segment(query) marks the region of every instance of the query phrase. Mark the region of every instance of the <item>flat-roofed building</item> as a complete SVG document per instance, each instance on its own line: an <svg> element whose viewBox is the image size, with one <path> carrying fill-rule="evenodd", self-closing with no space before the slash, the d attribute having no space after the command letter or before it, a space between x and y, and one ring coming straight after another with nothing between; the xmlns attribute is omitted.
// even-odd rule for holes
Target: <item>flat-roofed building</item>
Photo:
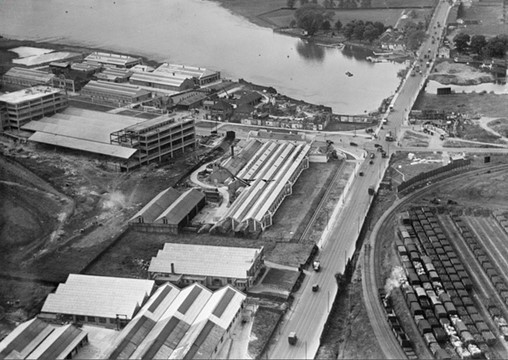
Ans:
<svg viewBox="0 0 508 360"><path fill-rule="evenodd" d="M0 358L5 359L70 359L74 357L81 347L85 346L88 342L88 336L86 332L71 324L61 325L51 324L37 318L34 318L19 325L8 335L0 342Z"/></svg>
<svg viewBox="0 0 508 360"><path fill-rule="evenodd" d="M192 78L197 86L202 86L216 82L220 80L221 76L220 72L211 70L204 68L192 66L175 64L164 63L157 68L153 73L179 74L181 76L188 78Z"/></svg>
<svg viewBox="0 0 508 360"><path fill-rule="evenodd" d="M142 64L142 60L140 58L136 58L129 56L110 53L100 52L93 52L85 58L85 61L90 62L94 62L103 64L105 66L111 67L126 68L130 68L138 64Z"/></svg>
<svg viewBox="0 0 508 360"><path fill-rule="evenodd" d="M105 353L106 358L114 360L127 358L136 359L210 359L225 358L229 336L235 332L247 313L244 306L246 295L231 286L226 286L213 292L199 284L194 284L181 290L172 284L166 283L159 288L135 317L121 332Z"/></svg>
<svg viewBox="0 0 508 360"><path fill-rule="evenodd" d="M57 51L58 52L53 52L41 54L38 54L22 58L12 60L14 64L22 65L28 67L39 67L50 63L55 61L59 61L68 60L66 61L75 60L82 60L82 53L69 52Z"/></svg>
<svg viewBox="0 0 508 360"><path fill-rule="evenodd" d="M155 284L153 280L98 276L74 274L69 274L66 283L59 285L54 293L48 295L42 308L40 318L56 321L71 321L75 323L87 323L112 328L120 327L132 319L154 291Z"/></svg>
<svg viewBox="0 0 508 360"><path fill-rule="evenodd" d="M108 81L97 81L93 80L86 84L81 91L81 96L88 98L95 103L112 104L120 106L125 106L134 103L142 102L151 99L151 92L138 86L120 83L115 83Z"/></svg>
<svg viewBox="0 0 508 360"><path fill-rule="evenodd" d="M40 70L23 68L17 67L13 67L6 72L2 77L2 82L5 87L16 89L20 89L28 87L39 85L50 85L55 75L51 73L45 72Z"/></svg>
<svg viewBox="0 0 508 360"><path fill-rule="evenodd" d="M197 282L212 289L216 289L229 284L243 291L247 290L255 281L263 265L264 247L254 248L226 247L218 246L166 243L163 249L158 252L157 256L152 258L149 269L151 278L160 281L169 281L180 286Z"/></svg>
<svg viewBox="0 0 508 360"><path fill-rule="evenodd" d="M176 73L154 72L136 72L131 76L129 80L131 84L159 90L166 90L174 92L179 92L195 88L194 80L188 76Z"/></svg>
<svg viewBox="0 0 508 360"><path fill-rule="evenodd" d="M150 232L160 232L178 234L180 229L190 224L192 219L205 205L205 196L202 192L195 189L190 189L182 194L171 188L168 188L160 193L129 220L129 226L134 227L139 230Z"/></svg>
<svg viewBox="0 0 508 360"><path fill-rule="evenodd" d="M64 110L68 105L67 95L61 90L56 88L45 86L34 87L5 94L0 96L0 116L3 120L3 125L4 129L13 130L18 130L24 125L33 120L40 119L47 115L51 115Z"/></svg>
<svg viewBox="0 0 508 360"><path fill-rule="evenodd" d="M155 161L159 162L168 157L173 158L178 154L187 152L195 149L195 124L193 119L177 114L167 114L148 120L138 124L127 127L117 132L111 134L111 143L131 147L139 150L129 163L130 168L150 163Z"/></svg>

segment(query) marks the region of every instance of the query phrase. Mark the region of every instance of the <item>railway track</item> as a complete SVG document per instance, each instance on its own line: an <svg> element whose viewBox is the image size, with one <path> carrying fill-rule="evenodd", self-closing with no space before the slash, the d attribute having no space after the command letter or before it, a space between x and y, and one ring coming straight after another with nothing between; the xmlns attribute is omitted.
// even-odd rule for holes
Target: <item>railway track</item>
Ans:
<svg viewBox="0 0 508 360"><path fill-rule="evenodd" d="M365 246L362 270L362 285L364 301L372 327L385 358L390 359L396 359L407 358L394 335L386 319L382 305L379 300L378 291L382 279L380 273L376 270L380 268L379 260L379 249L381 245L376 239L380 231L388 230L397 213L407 205L426 193L435 189L441 185L455 181L460 177L472 176L482 174L504 171L508 170L508 164L501 164L479 169L472 169L434 183L424 188L419 189L394 203L381 217L376 223L370 236L370 241Z"/></svg>

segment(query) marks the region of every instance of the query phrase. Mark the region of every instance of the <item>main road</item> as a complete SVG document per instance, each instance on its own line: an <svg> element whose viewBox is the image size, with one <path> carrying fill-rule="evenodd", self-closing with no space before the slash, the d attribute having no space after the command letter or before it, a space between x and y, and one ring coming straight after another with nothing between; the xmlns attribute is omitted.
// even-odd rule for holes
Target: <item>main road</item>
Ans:
<svg viewBox="0 0 508 360"><path fill-rule="evenodd" d="M377 187L388 166L388 158L384 159L375 154L372 160L369 156L361 163L344 203L339 205L341 210L336 217L331 217L328 226L331 231L325 231L320 243L320 259L322 267L322 272L310 272L302 287L302 292L290 309L279 331L278 340L268 352L267 357L273 359L293 359L314 358L318 348L321 334L329 313L331 304L337 293L336 273L343 273L347 259L353 255L357 238L372 199L368 192L369 187ZM386 115L387 123L377 131L380 136L379 143L387 149L389 145L384 139L384 134L389 130L396 136L400 127L406 120L410 110L429 73L436 54L450 8L450 3L441 0L436 7L428 29L428 37L421 46L416 64L420 64L421 74L415 71L415 76L411 76L411 69L391 103L391 111ZM389 346L394 344L394 339L385 320L378 322L369 314L370 321L375 321L373 328L377 338L381 341L388 341L388 346L382 346L384 358L404 358L405 356L399 346ZM298 339L296 345L290 345L287 340L289 332L295 332ZM318 292L311 292L311 284L319 284L320 288ZM430 61L429 67L426 62Z"/></svg>

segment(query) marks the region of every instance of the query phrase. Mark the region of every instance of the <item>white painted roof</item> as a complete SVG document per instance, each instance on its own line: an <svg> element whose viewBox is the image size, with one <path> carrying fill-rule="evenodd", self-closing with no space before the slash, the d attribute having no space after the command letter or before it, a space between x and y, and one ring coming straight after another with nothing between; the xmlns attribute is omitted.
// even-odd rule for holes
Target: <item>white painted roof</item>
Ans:
<svg viewBox="0 0 508 360"><path fill-rule="evenodd" d="M52 52L50 53L46 53L38 55L31 56L19 59L13 59L13 63L22 65L27 66L33 66L40 65L48 63L55 61L60 61L65 59L74 58L80 56L81 54L73 52Z"/></svg>
<svg viewBox="0 0 508 360"><path fill-rule="evenodd" d="M58 93L62 91L59 89L47 86L36 86L30 88L0 95L0 102L5 102L11 104L18 104L27 101L38 99L48 95Z"/></svg>
<svg viewBox="0 0 508 360"><path fill-rule="evenodd" d="M114 318L118 315L126 316L128 320L133 317L137 308L141 306L145 298L151 294L155 285L154 281L150 280L84 275L70 274L66 282L59 285L55 293L49 294L45 302L41 311L43 313L50 313Z"/></svg>
<svg viewBox="0 0 508 360"><path fill-rule="evenodd" d="M223 247L219 246L199 245L186 244L166 243L163 249L158 252L157 256L152 258L149 271L155 273L171 273L171 263L173 263L175 272L177 274L224 277L243 279L248 278L247 272L252 266L258 254L262 251L262 247L258 248Z"/></svg>

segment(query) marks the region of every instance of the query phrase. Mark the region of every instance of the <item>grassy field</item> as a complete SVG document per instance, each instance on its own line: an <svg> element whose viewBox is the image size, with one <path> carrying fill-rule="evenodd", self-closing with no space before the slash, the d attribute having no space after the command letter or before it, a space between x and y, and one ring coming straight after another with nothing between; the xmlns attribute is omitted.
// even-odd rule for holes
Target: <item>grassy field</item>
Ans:
<svg viewBox="0 0 508 360"><path fill-rule="evenodd" d="M497 94L483 93L456 94L445 96L440 96L433 94L428 94L426 93L419 96L413 109L417 110L430 109L438 109L446 111L450 111L473 114L480 114L489 117L504 117L508 118L508 108L506 104L508 101L508 95L504 94L498 95Z"/></svg>
<svg viewBox="0 0 508 360"><path fill-rule="evenodd" d="M482 3L475 2L471 7L465 7L464 12L464 20L477 20L481 23L468 25L465 27L460 27L456 32L464 32L471 35L478 34L484 35L488 37L500 34L504 34L508 32L508 24L506 23L507 19L503 15L503 6L502 1L495 3L494 2Z"/></svg>
<svg viewBox="0 0 508 360"><path fill-rule="evenodd" d="M420 147L427 147L429 144L429 137L424 134L420 134L409 130L405 132L403 137L401 141L402 145L402 146L415 147L413 146Z"/></svg>

